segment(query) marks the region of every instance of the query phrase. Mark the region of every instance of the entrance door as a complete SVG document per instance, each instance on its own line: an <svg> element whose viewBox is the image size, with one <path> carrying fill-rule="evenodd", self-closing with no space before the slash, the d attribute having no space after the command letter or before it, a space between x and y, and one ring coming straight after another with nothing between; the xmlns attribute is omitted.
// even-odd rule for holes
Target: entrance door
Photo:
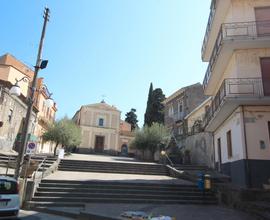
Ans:
<svg viewBox="0 0 270 220"><path fill-rule="evenodd" d="M121 147L121 155L126 156L128 155L128 146L125 144L124 143Z"/></svg>
<svg viewBox="0 0 270 220"><path fill-rule="evenodd" d="M269 36L270 34L270 7L258 7L260 8L255 8L256 25L257 29L257 35L261 37L264 36Z"/></svg>
<svg viewBox="0 0 270 220"><path fill-rule="evenodd" d="M222 158L221 147L221 139L219 138L217 139L217 143L218 157L218 170L221 171Z"/></svg>
<svg viewBox="0 0 270 220"><path fill-rule="evenodd" d="M95 152L100 153L102 153L104 149L104 143L105 137L103 136L96 136L95 143Z"/></svg>
<svg viewBox="0 0 270 220"><path fill-rule="evenodd" d="M270 96L270 57L266 58L261 58L261 65L262 77L264 93L265 96Z"/></svg>

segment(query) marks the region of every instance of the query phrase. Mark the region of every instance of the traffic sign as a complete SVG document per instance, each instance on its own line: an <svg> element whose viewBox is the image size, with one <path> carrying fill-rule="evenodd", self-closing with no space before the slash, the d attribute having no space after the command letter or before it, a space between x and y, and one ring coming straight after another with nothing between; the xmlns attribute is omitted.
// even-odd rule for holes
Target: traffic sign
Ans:
<svg viewBox="0 0 270 220"><path fill-rule="evenodd" d="M26 152L26 154L33 154L36 148L36 143L34 142L28 142Z"/></svg>

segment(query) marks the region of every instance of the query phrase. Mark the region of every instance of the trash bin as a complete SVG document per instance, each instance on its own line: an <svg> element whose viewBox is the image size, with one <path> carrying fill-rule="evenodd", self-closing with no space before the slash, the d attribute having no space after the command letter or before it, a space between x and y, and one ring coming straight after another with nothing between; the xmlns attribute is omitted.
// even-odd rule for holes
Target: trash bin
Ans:
<svg viewBox="0 0 270 220"><path fill-rule="evenodd" d="M198 180L197 184L199 189L202 191L204 191L205 177L203 173L199 173L198 176Z"/></svg>

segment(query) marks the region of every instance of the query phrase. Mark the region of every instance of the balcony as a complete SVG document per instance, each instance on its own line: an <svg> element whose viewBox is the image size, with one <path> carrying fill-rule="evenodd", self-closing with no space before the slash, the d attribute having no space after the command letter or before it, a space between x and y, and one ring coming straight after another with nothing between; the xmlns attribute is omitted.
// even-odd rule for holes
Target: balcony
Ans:
<svg viewBox="0 0 270 220"><path fill-rule="evenodd" d="M216 6L217 0L212 0L210 8L210 12L206 28L205 37L204 35L203 45L201 51L202 56L203 56L209 37L210 32L212 27L213 22L215 13L216 11Z"/></svg>
<svg viewBox="0 0 270 220"><path fill-rule="evenodd" d="M173 117L174 121L177 122L182 121L183 120L185 116L184 112L178 112L174 114Z"/></svg>
<svg viewBox="0 0 270 220"><path fill-rule="evenodd" d="M206 27L206 31L204 37L203 43L201 51L202 60L205 61L209 61L215 40L219 30L219 28L224 20L227 13L227 11L230 5L230 0L212 0L210 8L210 12L207 25Z"/></svg>
<svg viewBox="0 0 270 220"><path fill-rule="evenodd" d="M215 80L219 79L224 71L230 58L232 54L235 49L260 48L269 47L270 41L270 21L254 21L252 22L246 22L226 23L222 24L213 49L212 53L206 73L204 78L203 85L206 95L212 95L213 90L215 90L214 86L210 86L218 84ZM212 79L212 85L210 82Z"/></svg>
<svg viewBox="0 0 270 220"><path fill-rule="evenodd" d="M270 97L270 80L262 80L262 78L231 78L224 80L216 95L212 100L211 106L207 109L203 123L207 131L213 132L238 106L243 105L269 105Z"/></svg>

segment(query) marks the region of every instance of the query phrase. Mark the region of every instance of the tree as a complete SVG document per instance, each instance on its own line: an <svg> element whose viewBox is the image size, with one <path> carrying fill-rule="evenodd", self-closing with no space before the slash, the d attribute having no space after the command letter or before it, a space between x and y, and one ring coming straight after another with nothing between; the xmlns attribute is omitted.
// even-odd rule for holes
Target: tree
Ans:
<svg viewBox="0 0 270 220"><path fill-rule="evenodd" d="M162 124L157 123L153 123L152 126L145 126L141 129L140 130L136 130L134 139L131 143L131 147L135 148L142 151L143 157L144 157L145 150L149 150L151 153L153 159L154 157L155 152L161 148L163 148L171 139L171 135L168 129Z"/></svg>
<svg viewBox="0 0 270 220"><path fill-rule="evenodd" d="M136 109L132 108L131 109L129 112L127 112L125 116L126 116L125 121L131 124L131 129L132 131L136 129L137 127L138 129L138 124L137 124L138 122L136 113Z"/></svg>
<svg viewBox="0 0 270 220"><path fill-rule="evenodd" d="M47 131L42 136L44 141L46 142L50 141L55 142L54 155L55 157L57 148L60 145L68 147L72 146L76 146L80 144L81 140L81 131L79 127L71 120L66 117L62 119L57 121L50 125Z"/></svg>
<svg viewBox="0 0 270 220"><path fill-rule="evenodd" d="M154 90L153 91L153 86L151 82L148 97L147 106L145 114L145 120L144 125L151 126L154 122L164 124L164 106L163 101L165 100L165 96L163 93L162 89L158 88Z"/></svg>
<svg viewBox="0 0 270 220"><path fill-rule="evenodd" d="M145 114L144 119L144 125L146 125L151 126L152 122L151 121L152 103L153 101L152 97L153 91L153 85L151 82L148 95L147 105Z"/></svg>
<svg viewBox="0 0 270 220"><path fill-rule="evenodd" d="M153 123L159 123L164 124L164 110L165 106L164 106L163 102L165 99L165 95L163 93L162 89L158 88L154 90L152 96L153 101L152 104L151 121Z"/></svg>

